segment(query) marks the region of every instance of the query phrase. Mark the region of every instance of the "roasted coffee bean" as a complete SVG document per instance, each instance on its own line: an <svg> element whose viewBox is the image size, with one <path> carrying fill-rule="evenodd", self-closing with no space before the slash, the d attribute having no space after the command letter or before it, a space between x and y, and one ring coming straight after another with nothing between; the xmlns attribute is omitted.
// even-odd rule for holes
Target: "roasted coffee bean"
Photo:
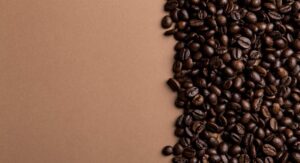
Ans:
<svg viewBox="0 0 300 163"><path fill-rule="evenodd" d="M173 22L172 21L171 17L169 16L165 16L162 20L161 24L163 28L170 28L171 27Z"/></svg>
<svg viewBox="0 0 300 163"><path fill-rule="evenodd" d="M239 163L250 163L251 160L250 159L249 155L245 154L241 154L239 157Z"/></svg>
<svg viewBox="0 0 300 163"><path fill-rule="evenodd" d="M239 154L242 150L240 146L236 145L235 145L231 147L229 151L229 152L231 155L235 155Z"/></svg>
<svg viewBox="0 0 300 163"><path fill-rule="evenodd" d="M300 153L296 152L293 152L291 155L293 159L293 161L296 161L294 162L299 163L300 161Z"/></svg>
<svg viewBox="0 0 300 163"><path fill-rule="evenodd" d="M187 95L188 97L192 97L196 96L199 92L199 89L197 87L193 87L187 90Z"/></svg>
<svg viewBox="0 0 300 163"><path fill-rule="evenodd" d="M271 118L269 121L269 126L272 131L277 131L278 129L278 124L276 119L275 118Z"/></svg>
<svg viewBox="0 0 300 163"><path fill-rule="evenodd" d="M165 146L162 151L163 154L167 156L167 155L171 155L173 152L173 148L170 146Z"/></svg>
<svg viewBox="0 0 300 163"><path fill-rule="evenodd" d="M193 158L196 154L196 153L195 149L189 147L185 149L184 148L183 155L184 156L188 158Z"/></svg>
<svg viewBox="0 0 300 163"><path fill-rule="evenodd" d="M187 163L188 160L187 159L180 156L176 156L178 157L174 157L172 160L173 163Z"/></svg>
<svg viewBox="0 0 300 163"><path fill-rule="evenodd" d="M283 147L284 143L282 139L278 137L274 137L272 140L272 145L278 149L281 149Z"/></svg>
<svg viewBox="0 0 300 163"><path fill-rule="evenodd" d="M180 89L180 83L175 79L169 79L167 83L172 90L176 91Z"/></svg>
<svg viewBox="0 0 300 163"><path fill-rule="evenodd" d="M173 149L173 151L175 155L179 155L182 154L183 150L184 152L184 147L183 149L182 145L178 144L176 144Z"/></svg>
<svg viewBox="0 0 300 163"><path fill-rule="evenodd" d="M264 163L274 163L274 159L271 157L269 156L264 159Z"/></svg>
<svg viewBox="0 0 300 163"><path fill-rule="evenodd" d="M251 44L251 43L250 39L249 39L245 37L240 37L237 42L238 42L238 43L241 47L246 49L250 48Z"/></svg>
<svg viewBox="0 0 300 163"><path fill-rule="evenodd" d="M268 156L276 156L277 153L276 152L275 146L274 148L273 146L269 144L265 144L264 146L263 144L262 150L264 153L265 154Z"/></svg>

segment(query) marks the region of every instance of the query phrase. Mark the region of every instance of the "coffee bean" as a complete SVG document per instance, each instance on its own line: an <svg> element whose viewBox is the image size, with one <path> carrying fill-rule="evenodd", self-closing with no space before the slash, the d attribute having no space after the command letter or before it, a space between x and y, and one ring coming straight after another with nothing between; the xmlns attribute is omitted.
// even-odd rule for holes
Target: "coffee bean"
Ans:
<svg viewBox="0 0 300 163"><path fill-rule="evenodd" d="M250 48L251 44L251 42L248 38L244 37L240 37L238 40L238 44L243 48L247 49Z"/></svg>
<svg viewBox="0 0 300 163"><path fill-rule="evenodd" d="M212 132L218 132L219 131L219 127L216 123L210 122L209 121L206 125L207 130L211 131Z"/></svg>
<svg viewBox="0 0 300 163"><path fill-rule="evenodd" d="M188 97L192 97L196 96L199 92L199 89L197 87L193 87L187 90L187 95Z"/></svg>
<svg viewBox="0 0 300 163"><path fill-rule="evenodd" d="M192 148L189 148L189 147L185 149L184 148L183 155L184 156L188 158L192 158L196 155L196 151Z"/></svg>
<svg viewBox="0 0 300 163"><path fill-rule="evenodd" d="M300 162L300 153L296 152L293 152L291 155L294 161L298 163Z"/></svg>
<svg viewBox="0 0 300 163"><path fill-rule="evenodd" d="M204 123L200 121L197 121L193 123L192 130L194 133L200 134L205 128L205 124Z"/></svg>
<svg viewBox="0 0 300 163"><path fill-rule="evenodd" d="M271 157L269 156L265 158L264 163L274 163L274 159Z"/></svg>
<svg viewBox="0 0 300 163"><path fill-rule="evenodd" d="M241 15L238 11L235 11L231 12L231 18L234 20L240 20L241 19Z"/></svg>
<svg viewBox="0 0 300 163"><path fill-rule="evenodd" d="M173 152L173 148L170 146L165 146L162 151L163 154L167 156L167 155L171 155Z"/></svg>
<svg viewBox="0 0 300 163"><path fill-rule="evenodd" d="M180 156L176 156L178 157L174 157L172 160L173 163L187 163L187 159Z"/></svg>
<svg viewBox="0 0 300 163"><path fill-rule="evenodd" d="M247 12L246 16L246 20L250 23L254 23L257 22L257 18L255 14L251 12Z"/></svg>
<svg viewBox="0 0 300 163"><path fill-rule="evenodd" d="M177 144L176 144L173 149L173 151L175 155L179 155L182 154L182 153L184 149L182 146L183 145Z"/></svg>
<svg viewBox="0 0 300 163"><path fill-rule="evenodd" d="M209 163L219 163L221 161L221 157L219 155L215 154L213 155L211 155L209 159Z"/></svg>
<svg viewBox="0 0 300 163"><path fill-rule="evenodd" d="M277 131L278 130L278 126L277 121L275 118L271 118L269 122L270 129L273 131Z"/></svg>
<svg viewBox="0 0 300 163"><path fill-rule="evenodd" d="M245 67L243 62L239 60L236 60L232 62L232 66L235 70L240 71L242 71Z"/></svg>
<svg viewBox="0 0 300 163"><path fill-rule="evenodd" d="M161 24L163 28L167 28L166 29L171 27L173 22L172 21L171 17L169 16L165 16L162 20Z"/></svg>
<svg viewBox="0 0 300 163"><path fill-rule="evenodd" d="M203 53L208 56L212 56L214 54L214 50L211 46L207 45L204 45L203 49Z"/></svg>
<svg viewBox="0 0 300 163"><path fill-rule="evenodd" d="M253 71L251 72L250 73L250 77L253 81L258 82L262 81L261 80L261 77L260 76L257 72Z"/></svg>
<svg viewBox="0 0 300 163"><path fill-rule="evenodd" d="M273 19L274 20L278 20L282 19L282 16L278 13L274 11L269 11L268 14L269 18Z"/></svg>
<svg viewBox="0 0 300 163"><path fill-rule="evenodd" d="M249 155L245 154L241 154L239 157L239 163L250 163L251 160L250 159Z"/></svg>
<svg viewBox="0 0 300 163"><path fill-rule="evenodd" d="M239 154L242 150L240 146L236 145L235 145L231 147L229 152L231 155L235 155Z"/></svg>
<svg viewBox="0 0 300 163"><path fill-rule="evenodd" d="M226 154L228 152L229 146L225 143L221 143L218 148L218 151L222 154Z"/></svg>
<svg viewBox="0 0 300 163"><path fill-rule="evenodd" d="M173 78L169 79L167 83L170 87L171 89L175 91L179 90L180 86L180 83L175 79L171 79Z"/></svg>
<svg viewBox="0 0 300 163"><path fill-rule="evenodd" d="M283 147L284 143L282 139L278 137L274 137L272 140L272 145L274 145L274 147L278 148L276 149L281 149Z"/></svg>
<svg viewBox="0 0 300 163"><path fill-rule="evenodd" d="M210 94L208 98L209 102L213 105L217 105L218 101L218 98L216 94L212 93L213 94Z"/></svg>
<svg viewBox="0 0 300 163"><path fill-rule="evenodd" d="M276 156L277 153L276 152L275 146L274 148L273 146L269 144L265 144L264 146L263 144L262 150L264 153L265 154L268 156Z"/></svg>

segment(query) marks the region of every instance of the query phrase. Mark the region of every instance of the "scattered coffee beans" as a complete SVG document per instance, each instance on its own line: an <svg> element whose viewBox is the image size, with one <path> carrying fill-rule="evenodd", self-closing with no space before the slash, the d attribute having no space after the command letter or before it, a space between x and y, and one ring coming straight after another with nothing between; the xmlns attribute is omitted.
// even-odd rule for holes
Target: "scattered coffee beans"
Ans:
<svg viewBox="0 0 300 163"><path fill-rule="evenodd" d="M161 26L166 29L165 36L173 35L177 42L175 46L175 60L173 66L174 76L166 82L178 95L174 104L183 111L176 121L176 127L175 134L178 138L178 142L173 146L166 146L161 153L165 155L174 155L172 162L178 163L300 163L300 30L300 0L167 0L164 9L168 14L162 19Z"/></svg>

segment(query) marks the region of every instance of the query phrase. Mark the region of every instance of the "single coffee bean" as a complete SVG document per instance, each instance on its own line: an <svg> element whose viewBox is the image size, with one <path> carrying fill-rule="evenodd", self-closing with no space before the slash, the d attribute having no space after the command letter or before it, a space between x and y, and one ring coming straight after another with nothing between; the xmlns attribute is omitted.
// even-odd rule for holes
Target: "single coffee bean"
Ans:
<svg viewBox="0 0 300 163"><path fill-rule="evenodd" d="M228 144L227 144L223 142L223 143L220 144L218 148L218 151L222 154L226 154L227 153L229 148Z"/></svg>
<svg viewBox="0 0 300 163"><path fill-rule="evenodd" d="M176 91L180 89L180 84L176 79L172 79L172 78L168 80L167 83L172 90L175 91Z"/></svg>
<svg viewBox="0 0 300 163"><path fill-rule="evenodd" d="M207 45L204 45L203 49L203 53L207 56L212 56L214 54L214 50L211 46Z"/></svg>
<svg viewBox="0 0 300 163"><path fill-rule="evenodd" d="M281 149L283 147L284 143L282 139L278 137L274 137L272 140L272 145L274 145L274 147L278 148L276 149Z"/></svg>
<svg viewBox="0 0 300 163"><path fill-rule="evenodd" d="M249 39L245 37L240 37L238 40L238 44L243 48L247 49L250 48L251 44L251 43L250 39Z"/></svg>
<svg viewBox="0 0 300 163"><path fill-rule="evenodd" d="M231 155L235 155L239 154L242 150L240 146L236 145L235 145L231 147L229 151L229 152Z"/></svg>
<svg viewBox="0 0 300 163"><path fill-rule="evenodd" d="M265 158L264 163L274 163L274 159L271 157L269 156Z"/></svg>
<svg viewBox="0 0 300 163"><path fill-rule="evenodd" d="M187 90L187 95L188 97L192 97L196 96L199 92L199 89L197 87L193 87Z"/></svg>
<svg viewBox="0 0 300 163"><path fill-rule="evenodd" d="M165 146L162 151L163 154L167 156L172 154L173 152L173 147L169 146Z"/></svg>
<svg viewBox="0 0 300 163"><path fill-rule="evenodd" d="M300 162L300 153L296 152L293 152L291 155L294 161L298 163Z"/></svg>
<svg viewBox="0 0 300 163"><path fill-rule="evenodd" d="M269 126L272 131L277 131L278 129L278 124L276 119L275 118L271 118L269 121Z"/></svg>
<svg viewBox="0 0 300 163"><path fill-rule="evenodd" d="M273 146L269 144L265 144L264 146L263 144L262 150L264 153L265 154L268 156L276 156L277 153L276 152L275 146L274 148Z"/></svg>
<svg viewBox="0 0 300 163"><path fill-rule="evenodd" d="M239 163L250 163L251 160L250 159L249 155L245 154L241 154L239 157Z"/></svg>
<svg viewBox="0 0 300 163"><path fill-rule="evenodd" d="M182 153L184 150L183 146L179 144L176 144L173 149L173 151L175 155L179 155L182 154Z"/></svg>
<svg viewBox="0 0 300 163"><path fill-rule="evenodd" d="M171 27L173 22L172 21L171 17L169 16L165 16L162 20L161 24L163 28L167 28L166 29Z"/></svg>
<svg viewBox="0 0 300 163"><path fill-rule="evenodd" d="M192 158L196 155L196 151L192 148L189 147L185 149L184 148L183 155L184 156L187 158Z"/></svg>

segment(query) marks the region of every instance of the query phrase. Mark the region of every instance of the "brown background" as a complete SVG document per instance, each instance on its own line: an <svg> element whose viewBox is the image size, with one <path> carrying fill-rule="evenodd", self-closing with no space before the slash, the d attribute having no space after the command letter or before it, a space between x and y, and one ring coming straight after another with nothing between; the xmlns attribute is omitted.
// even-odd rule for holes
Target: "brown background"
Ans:
<svg viewBox="0 0 300 163"><path fill-rule="evenodd" d="M132 163L145 163L170 162L170 158L161 157L160 150L164 145L175 143L172 125L180 112L173 107L175 95L167 88L165 81L171 74L173 38L163 38L160 26L160 20L163 15L162 7L165 0L52 0L0 0L0 163L115 163L119 162Z"/></svg>

